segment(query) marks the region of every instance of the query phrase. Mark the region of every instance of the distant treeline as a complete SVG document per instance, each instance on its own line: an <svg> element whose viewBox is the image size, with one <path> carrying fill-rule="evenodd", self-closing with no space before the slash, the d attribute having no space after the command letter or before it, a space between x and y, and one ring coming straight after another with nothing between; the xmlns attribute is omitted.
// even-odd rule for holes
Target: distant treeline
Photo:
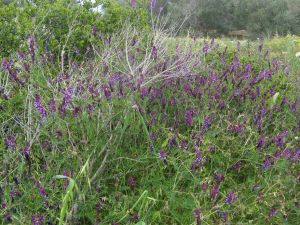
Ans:
<svg viewBox="0 0 300 225"><path fill-rule="evenodd" d="M159 0L157 6L157 13L161 10L163 15L170 17L170 25L182 22L184 18L188 18L183 25L181 31L185 32L189 31L198 34L202 33L204 34L228 35L230 32L240 30L246 30L251 36L268 35L273 35L275 34L284 35L288 33L300 35L300 0Z"/></svg>

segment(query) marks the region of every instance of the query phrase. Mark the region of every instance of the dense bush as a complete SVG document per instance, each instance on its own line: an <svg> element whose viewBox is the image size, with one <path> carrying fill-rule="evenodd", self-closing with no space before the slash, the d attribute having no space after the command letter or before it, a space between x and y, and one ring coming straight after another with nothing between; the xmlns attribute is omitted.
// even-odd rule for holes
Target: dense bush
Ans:
<svg viewBox="0 0 300 225"><path fill-rule="evenodd" d="M149 16L147 10L141 7L134 8L125 3L121 4L118 0L101 1L97 4L93 4L87 1L85 4L81 5L74 1L66 0L43 1L35 0L37 1L12 2L8 4L0 3L0 23L1 27L0 37L1 55L6 56L17 50L22 50L21 44L33 33L39 45L41 52L50 51L56 55L60 55L62 50L70 54L74 54L80 52L85 52L92 43L97 44L102 43L99 40L107 37L120 29L124 24L129 23L140 29L149 29ZM94 6L103 4L103 13L91 11Z"/></svg>
<svg viewBox="0 0 300 225"><path fill-rule="evenodd" d="M72 62L69 68L58 68L47 58L36 52L36 43L31 38L28 54L15 55L2 61L1 77L1 96L0 155L4 161L1 165L0 195L2 206L0 214L3 223L20 224L64 224L137 224L198 224L202 222L208 224L298 224L299 215L299 186L300 134L299 111L294 88L290 81L289 66L274 58L261 46L222 48L214 40L203 43L198 49L195 41L168 49L168 38L157 32L142 41L143 35L134 30L126 30L119 35L112 36L109 42L105 41L94 59L86 59L80 64Z"/></svg>

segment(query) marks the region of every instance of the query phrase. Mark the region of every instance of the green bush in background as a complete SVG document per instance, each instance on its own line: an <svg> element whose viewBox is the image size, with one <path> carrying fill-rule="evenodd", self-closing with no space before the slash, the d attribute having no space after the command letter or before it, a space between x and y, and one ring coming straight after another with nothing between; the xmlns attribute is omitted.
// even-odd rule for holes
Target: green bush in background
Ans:
<svg viewBox="0 0 300 225"><path fill-rule="evenodd" d="M25 46L20 45L31 35L34 35L41 51L50 51L57 54L63 50L67 52L81 51L85 51L92 43L96 43L106 36L118 31L124 25L129 23L140 28L149 29L149 15L146 9L141 7L133 8L128 4L115 0L110 0L98 1L95 5L88 1L81 5L76 1L70 0L50 0L46 1L37 0L31 2L27 0L23 1L9 1L0 3L0 23L1 29L0 36L1 56L4 57L19 49L24 50ZM96 12L91 9L102 4L103 8L103 12Z"/></svg>

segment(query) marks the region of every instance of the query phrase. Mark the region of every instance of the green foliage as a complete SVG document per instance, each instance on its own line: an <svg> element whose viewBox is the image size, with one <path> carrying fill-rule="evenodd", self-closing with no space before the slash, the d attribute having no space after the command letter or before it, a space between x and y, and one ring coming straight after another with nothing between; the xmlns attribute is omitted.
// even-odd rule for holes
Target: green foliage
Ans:
<svg viewBox="0 0 300 225"><path fill-rule="evenodd" d="M72 55L76 51L85 52L91 44L99 44L103 38L118 31L122 27L128 23L141 29L149 29L149 16L147 10L141 7L134 9L127 4L121 4L118 0L108 1L99 1L96 5L88 2L82 6L75 1L65 0L38 1L38 0L33 2L26 1L21 3L12 2L7 4L0 3L0 23L1 29L0 36L1 56L7 56L20 48L25 50L26 46L20 46L28 37L33 34L37 40L41 52L50 51L59 55L62 50ZM103 3L103 12L94 12L92 8ZM93 28L98 32L93 33Z"/></svg>

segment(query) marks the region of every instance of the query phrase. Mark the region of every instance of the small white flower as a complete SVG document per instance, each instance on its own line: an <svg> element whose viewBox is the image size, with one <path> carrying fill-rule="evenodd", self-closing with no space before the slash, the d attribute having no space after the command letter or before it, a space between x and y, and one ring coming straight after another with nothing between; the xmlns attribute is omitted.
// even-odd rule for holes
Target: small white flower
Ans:
<svg viewBox="0 0 300 225"><path fill-rule="evenodd" d="M294 55L297 57L300 57L300 52L298 52Z"/></svg>

